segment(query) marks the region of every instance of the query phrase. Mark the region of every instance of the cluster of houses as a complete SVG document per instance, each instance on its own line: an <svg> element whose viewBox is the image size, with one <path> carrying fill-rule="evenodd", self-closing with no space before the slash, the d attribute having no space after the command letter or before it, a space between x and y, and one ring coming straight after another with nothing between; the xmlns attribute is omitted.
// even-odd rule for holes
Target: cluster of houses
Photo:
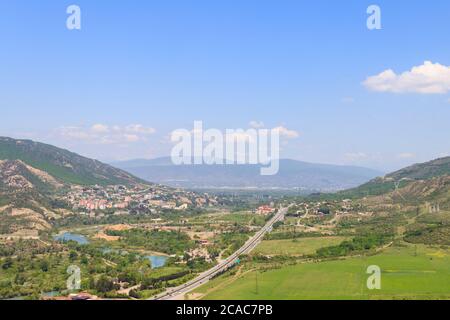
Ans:
<svg viewBox="0 0 450 320"><path fill-rule="evenodd" d="M106 210L119 211L125 211L130 209L147 210L151 212L158 209L166 209L183 211L191 208L200 207L213 206L218 204L217 197L206 194L200 194L179 190L172 189L162 186L143 187L137 186L136 187L118 186L100 186L73 186L68 194L64 195L64 200L71 206L73 210L81 212L90 212Z"/></svg>
<svg viewBox="0 0 450 320"><path fill-rule="evenodd" d="M265 205L258 207L258 209L256 211L257 214L262 215L269 215L276 212L276 209L272 206L266 205Z"/></svg>
<svg viewBox="0 0 450 320"><path fill-rule="evenodd" d="M343 200L331 200L327 201L307 202L303 202L299 203L294 206L289 210L289 214L293 215L302 216L321 216L331 214L341 215L354 214L354 213L361 214L369 214L365 212L361 212L361 206L348 199Z"/></svg>

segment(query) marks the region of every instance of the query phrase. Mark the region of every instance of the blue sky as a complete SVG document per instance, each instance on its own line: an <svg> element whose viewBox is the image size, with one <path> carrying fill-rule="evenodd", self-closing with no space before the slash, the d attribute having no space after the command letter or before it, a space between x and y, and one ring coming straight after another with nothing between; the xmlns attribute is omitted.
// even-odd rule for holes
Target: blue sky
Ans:
<svg viewBox="0 0 450 320"><path fill-rule="evenodd" d="M88 156L107 161L132 158L150 158L169 154L171 146L166 136L174 129L192 128L194 120L202 120L207 128L248 128L251 121L260 121L270 128L281 126L300 135L283 142L282 157L316 162L363 165L388 171L448 154L450 149L450 95L444 69L450 65L450 44L448 40L450 1L356 1L214 0L91 1L78 0L68 1L7 0L0 2L0 108L2 112L0 135L33 139L58 145ZM378 90L363 84L366 79L391 68L397 76L423 64L426 60L440 65L444 75L433 78L443 89L438 92L420 92L407 76L389 82L390 89ZM70 31L66 27L66 8L73 3L82 9L82 29ZM380 5L383 30L368 30L366 9L371 4ZM140 140L125 138L136 134Z"/></svg>

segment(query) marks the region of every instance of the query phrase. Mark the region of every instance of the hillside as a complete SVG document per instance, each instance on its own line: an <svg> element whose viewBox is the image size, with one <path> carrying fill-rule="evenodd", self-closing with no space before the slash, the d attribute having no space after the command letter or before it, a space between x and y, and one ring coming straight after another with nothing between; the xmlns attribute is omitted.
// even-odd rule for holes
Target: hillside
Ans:
<svg viewBox="0 0 450 320"><path fill-rule="evenodd" d="M239 189L249 188L272 189L295 189L329 191L335 191L354 187L370 180L383 173L370 169L351 166L342 166L310 163L292 160L280 160L280 170L278 174L273 176L260 176L260 165L185 165L177 166L172 164L170 158L160 158L151 160L135 160L112 164L127 171L143 179L176 187L199 189L218 189L222 188Z"/></svg>
<svg viewBox="0 0 450 320"><path fill-rule="evenodd" d="M28 140L17 140L0 136L0 160L20 160L24 163L34 168L45 172L62 183L68 184L89 185L106 185L123 184L127 185L139 183L143 181L138 179L130 174L121 170L102 163L96 160L89 159L72 152L49 145Z"/></svg>
<svg viewBox="0 0 450 320"><path fill-rule="evenodd" d="M131 186L141 184L141 180L123 171L102 163L53 146L27 140L17 140L1 137L0 142L0 234L18 235L22 237L36 237L38 230L50 229L52 221L60 218L69 213L66 209L67 204L58 199L74 186L113 185L121 184Z"/></svg>
<svg viewBox="0 0 450 320"><path fill-rule="evenodd" d="M20 234L25 237L30 236L35 236L37 231L50 228L50 220L57 218L61 212L52 209L52 200L50 194L63 187L63 184L45 172L30 166L19 160L0 160L0 234L14 234L22 231Z"/></svg>
<svg viewBox="0 0 450 320"><path fill-rule="evenodd" d="M399 170L388 175L385 177L397 180L405 179L414 180L424 180L436 177L445 175L450 174L450 157L445 157L434 160L425 163L415 164L406 168Z"/></svg>
<svg viewBox="0 0 450 320"><path fill-rule="evenodd" d="M0 138L0 237L37 239L39 231L48 230L62 221L90 223L99 219L108 219L115 215L150 215L165 212L190 212L218 204L218 199L214 196L181 190L146 182L124 171L102 163L53 146L26 140L16 140L8 138Z"/></svg>
<svg viewBox="0 0 450 320"><path fill-rule="evenodd" d="M444 157L424 163L416 164L389 174L385 176L374 179L356 188L344 191L339 194L340 195L354 198L366 196L374 196L386 194L407 186L411 184L415 184L419 181L429 180L443 176L450 175L450 157Z"/></svg>
<svg viewBox="0 0 450 320"><path fill-rule="evenodd" d="M375 205L380 204L383 206L394 204L413 205L421 205L427 203L440 203L441 209L445 209L450 207L450 175L444 175L439 177L435 177L423 180L410 181L408 184L388 192L381 195L371 196L364 199L365 203L375 206Z"/></svg>

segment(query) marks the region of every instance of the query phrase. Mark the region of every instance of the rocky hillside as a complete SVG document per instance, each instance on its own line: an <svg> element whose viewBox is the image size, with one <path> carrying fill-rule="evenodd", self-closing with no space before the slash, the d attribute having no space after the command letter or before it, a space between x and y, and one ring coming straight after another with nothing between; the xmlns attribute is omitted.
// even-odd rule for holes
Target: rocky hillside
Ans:
<svg viewBox="0 0 450 320"><path fill-rule="evenodd" d="M62 211L52 209L52 202L50 194L63 187L64 185L56 179L47 173L38 169L32 167L19 160L0 160L0 234L14 234L19 233L23 236L35 236L38 231L50 228L50 221L61 216Z"/></svg>
<svg viewBox="0 0 450 320"><path fill-rule="evenodd" d="M423 163L413 165L389 174L383 177L374 179L356 188L341 192L340 195L354 198L368 196L376 196L388 194L397 190L411 185L412 188L423 185L423 181L441 181L437 178L448 176L450 176L450 157L446 157Z"/></svg>
<svg viewBox="0 0 450 320"><path fill-rule="evenodd" d="M424 180L432 178L450 174L450 157L444 157L424 163L416 164L392 173L386 176L389 179L400 180L404 179L413 180Z"/></svg>
<svg viewBox="0 0 450 320"><path fill-rule="evenodd" d="M117 212L136 214L152 214L157 212L175 210L179 211L190 210L216 205L218 202L215 196L179 190L160 185L148 183L124 171L91 159L86 158L65 150L48 145L27 140L16 140L9 138L0 138L0 238L38 238L39 231L49 229L64 217L73 218L102 218Z"/></svg>
<svg viewBox="0 0 450 320"><path fill-rule="evenodd" d="M107 185L122 184L129 185L143 182L143 181L122 170L113 167L102 163L99 161L83 157L75 153L49 145L29 140L17 140L0 136L0 160L20 160L25 164L46 173L62 183L67 184L90 185Z"/></svg>
<svg viewBox="0 0 450 320"><path fill-rule="evenodd" d="M450 209L450 175L444 175L442 176L421 180L415 180L411 181L405 185L381 195L367 197L365 202L368 204L380 204L385 205L394 204L417 205L428 203L439 203L441 209Z"/></svg>
<svg viewBox="0 0 450 320"><path fill-rule="evenodd" d="M65 204L60 202L57 197L76 185L86 186L93 185L125 185L129 186L142 185L143 181L126 172L102 163L53 146L27 140L18 140L1 137L0 142L0 234L16 235L23 237L35 237L38 231L50 228L53 220L58 219L69 213L65 208Z"/></svg>

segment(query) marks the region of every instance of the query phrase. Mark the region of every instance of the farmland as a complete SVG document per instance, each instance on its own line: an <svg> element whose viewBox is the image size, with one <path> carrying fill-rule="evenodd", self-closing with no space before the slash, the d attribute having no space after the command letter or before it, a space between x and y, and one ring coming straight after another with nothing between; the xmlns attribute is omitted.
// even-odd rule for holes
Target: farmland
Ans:
<svg viewBox="0 0 450 320"><path fill-rule="evenodd" d="M246 299L257 300L286 299L290 300L301 299L444 299L450 299L450 280L448 276L450 269L450 252L448 248L406 245L402 245L389 248L377 255L365 257L353 257L340 260L317 262L308 262L284 266L270 270L262 270L262 265L255 263L250 263L237 272L217 278L211 283L199 289L197 294L205 299ZM367 289L366 282L369 276L366 271L369 265L378 265L382 271L382 290L371 290Z"/></svg>
<svg viewBox="0 0 450 320"><path fill-rule="evenodd" d="M282 240L266 240L261 243L255 250L254 254L271 255L290 255L299 256L312 254L316 252L316 250L321 248L340 244L340 243L348 238L345 237L314 237L310 238L305 238Z"/></svg>

